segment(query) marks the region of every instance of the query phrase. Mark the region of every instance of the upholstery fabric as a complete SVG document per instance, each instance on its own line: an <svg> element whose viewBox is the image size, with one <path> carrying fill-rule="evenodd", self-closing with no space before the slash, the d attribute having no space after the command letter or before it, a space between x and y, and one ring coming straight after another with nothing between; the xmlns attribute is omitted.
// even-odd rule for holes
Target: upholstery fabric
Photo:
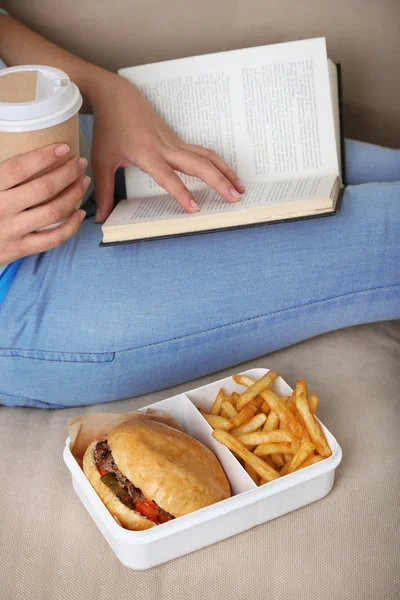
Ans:
<svg viewBox="0 0 400 600"><path fill-rule="evenodd" d="M5 600L104 600L122 598L153 600L248 600L272 599L282 600L396 600L400 586L399 469L400 429L399 392L400 324L387 322L339 331L316 338L243 365L242 370L258 366L277 369L292 386L298 377L304 377L312 390L321 396L321 403L317 413L342 446L343 457L333 489L327 497L313 504L232 538L148 571L135 572L121 565L98 530L73 490L69 473L62 459L68 418L89 411L123 412L231 374L230 370L145 397L89 407L52 411L0 407L0 433L2 452L0 471L0 556L1 598Z"/></svg>

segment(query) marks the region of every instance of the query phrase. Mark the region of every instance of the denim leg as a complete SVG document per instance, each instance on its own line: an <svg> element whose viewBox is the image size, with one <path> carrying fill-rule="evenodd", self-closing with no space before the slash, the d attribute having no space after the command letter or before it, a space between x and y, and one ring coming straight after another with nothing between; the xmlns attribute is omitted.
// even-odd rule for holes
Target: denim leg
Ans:
<svg viewBox="0 0 400 600"><path fill-rule="evenodd" d="M361 183L382 182L389 182L400 181L400 150L396 150L353 140L345 140L346 174L347 184L356 185Z"/></svg>
<svg viewBox="0 0 400 600"><path fill-rule="evenodd" d="M150 392L228 367L328 331L360 323L400 318L400 182L347 186L339 216L278 225L99 249L101 230L90 218L84 222L80 233L60 248L25 260L0 310L0 404L53 407L98 403Z"/></svg>

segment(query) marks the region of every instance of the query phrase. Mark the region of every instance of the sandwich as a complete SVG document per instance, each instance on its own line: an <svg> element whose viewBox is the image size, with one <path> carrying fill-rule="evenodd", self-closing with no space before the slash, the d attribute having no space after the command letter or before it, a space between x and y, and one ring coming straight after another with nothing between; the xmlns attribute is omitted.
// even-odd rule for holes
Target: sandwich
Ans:
<svg viewBox="0 0 400 600"><path fill-rule="evenodd" d="M88 446L83 459L83 470L89 481L115 520L123 527L132 530L143 530L148 529L230 497L230 485L220 463L210 449L196 439L174 428L159 422L150 420L135 420L123 423L112 429L106 437L94 441Z"/></svg>

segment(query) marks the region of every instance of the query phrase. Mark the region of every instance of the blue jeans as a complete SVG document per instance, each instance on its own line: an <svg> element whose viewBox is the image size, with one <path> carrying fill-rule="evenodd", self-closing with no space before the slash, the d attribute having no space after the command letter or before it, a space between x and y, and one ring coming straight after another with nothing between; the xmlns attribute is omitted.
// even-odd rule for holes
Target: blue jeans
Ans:
<svg viewBox="0 0 400 600"><path fill-rule="evenodd" d="M400 318L400 152L351 141L347 145L347 186L340 214L336 216L290 223L99 249L102 229L90 219L85 220L79 233L64 245L50 252L26 258L0 309L0 404L50 408L99 403L147 393L223 369L328 331L357 324Z"/></svg>

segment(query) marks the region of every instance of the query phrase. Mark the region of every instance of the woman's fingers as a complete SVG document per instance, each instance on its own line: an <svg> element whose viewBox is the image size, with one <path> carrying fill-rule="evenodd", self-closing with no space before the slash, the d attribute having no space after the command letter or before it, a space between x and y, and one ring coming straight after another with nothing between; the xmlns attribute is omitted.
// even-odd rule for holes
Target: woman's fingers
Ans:
<svg viewBox="0 0 400 600"><path fill-rule="evenodd" d="M114 182L115 174L114 169L111 169L106 165L103 170L97 170L93 169L93 174L95 189L96 208L95 221L97 223L103 223L108 217L112 211L114 204L114 190L115 180Z"/></svg>
<svg viewBox="0 0 400 600"><path fill-rule="evenodd" d="M237 175L231 167L217 154L213 151L204 147L191 144L183 144L183 149L206 158L227 178L240 193L245 193L245 184L239 179Z"/></svg>
<svg viewBox="0 0 400 600"><path fill-rule="evenodd" d="M70 149L67 144L52 144L1 162L0 165L0 191L4 191L16 186L33 177L42 171L50 168L56 164L69 153Z"/></svg>
<svg viewBox="0 0 400 600"><path fill-rule="evenodd" d="M19 242L20 246L20 253L25 256L50 250L62 244L75 234L79 230L81 223L85 216L85 211L81 210L76 210L65 223L51 230L35 233L28 234Z"/></svg>
<svg viewBox="0 0 400 600"><path fill-rule="evenodd" d="M241 194L233 185L231 181L207 158L194 153L182 150L170 151L166 154L166 158L170 166L174 169L199 178L206 183L221 195L227 202L236 202L240 200Z"/></svg>
<svg viewBox="0 0 400 600"><path fill-rule="evenodd" d="M10 190L2 192L0 201L3 205L2 214L12 213L14 214L41 203L60 194L67 187L78 179L87 166L87 160L83 158L72 158L64 164L37 178Z"/></svg>
<svg viewBox="0 0 400 600"><path fill-rule="evenodd" d="M175 172L163 159L157 156L155 156L140 165L140 168L146 172L162 187L178 201L178 202L187 212L192 213L198 212L200 209L196 203L192 194ZM183 171L185 169L179 169Z"/></svg>
<svg viewBox="0 0 400 600"><path fill-rule="evenodd" d="M87 176L82 175L79 179L68 187L53 200L45 204L21 212L12 219L7 229L7 233L4 232L0 237L11 239L24 236L38 230L67 220L74 211L78 208L83 196L89 185L91 179Z"/></svg>
<svg viewBox="0 0 400 600"><path fill-rule="evenodd" d="M97 160L93 156L92 169L94 182L96 203L97 207L95 218L95 223L102 223L109 217L114 205L114 187L115 169L111 163L103 163Z"/></svg>

